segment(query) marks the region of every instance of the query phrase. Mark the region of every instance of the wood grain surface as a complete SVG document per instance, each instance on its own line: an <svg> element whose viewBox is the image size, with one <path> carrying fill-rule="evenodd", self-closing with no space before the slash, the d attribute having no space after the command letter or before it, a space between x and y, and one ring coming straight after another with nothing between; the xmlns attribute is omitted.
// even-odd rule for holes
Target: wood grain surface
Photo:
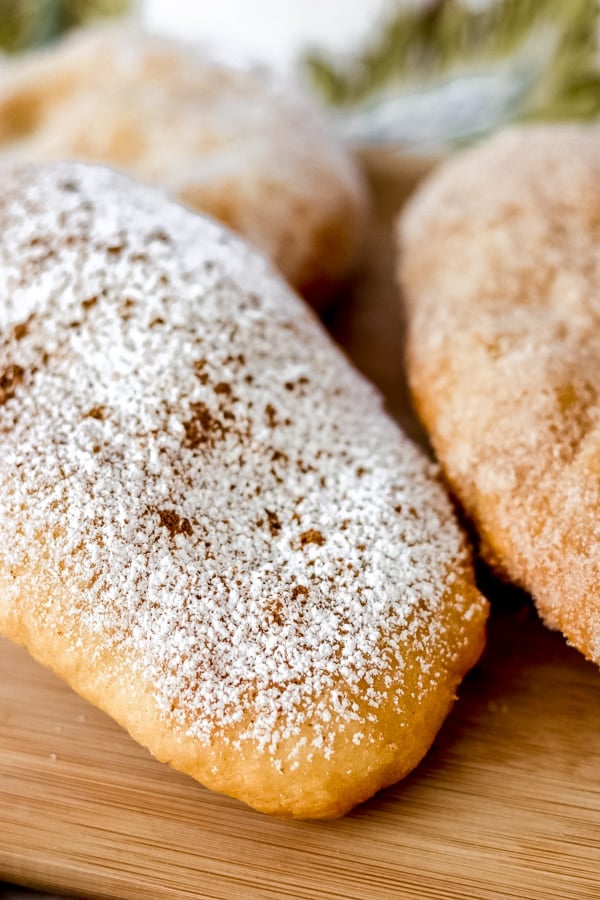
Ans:
<svg viewBox="0 0 600 900"><path fill-rule="evenodd" d="M459 700L426 760L407 780L379 795L343 819L328 823L289 823L271 819L215 794L155 761L104 714L90 706L18 648L0 639L0 879L90 898L203 898L215 900L274 898L372 900L399 898L438 900L515 898L531 900L595 900L600 897L600 672L541 625L526 597L497 584L482 572L484 590L494 596L488 646L482 661L462 685ZM328 317L328 325L357 363L381 387L395 416L419 439L423 435L410 413L402 370L402 316L391 278L390 220L413 178L371 167L379 215L372 232L368 266L349 301Z"/></svg>

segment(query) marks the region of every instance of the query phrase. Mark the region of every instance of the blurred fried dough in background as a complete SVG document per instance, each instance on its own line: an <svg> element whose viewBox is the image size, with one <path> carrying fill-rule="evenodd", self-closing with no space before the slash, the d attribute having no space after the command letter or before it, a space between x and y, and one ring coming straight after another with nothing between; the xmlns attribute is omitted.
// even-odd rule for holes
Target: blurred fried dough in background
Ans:
<svg viewBox="0 0 600 900"><path fill-rule="evenodd" d="M243 235L272 258L288 280L316 306L335 293L354 268L362 246L367 206L364 184L350 153L337 142L310 104L259 72L226 68L204 58L188 46L122 26L113 26L76 33L61 43L6 64L0 72L0 158L36 161L70 158L105 163L125 170L145 181L163 186L184 203L214 216Z"/></svg>

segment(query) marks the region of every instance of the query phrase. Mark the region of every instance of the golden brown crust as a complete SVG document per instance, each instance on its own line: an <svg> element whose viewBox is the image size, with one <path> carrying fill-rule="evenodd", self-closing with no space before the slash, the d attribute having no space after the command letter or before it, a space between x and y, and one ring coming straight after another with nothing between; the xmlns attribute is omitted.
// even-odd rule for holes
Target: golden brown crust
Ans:
<svg viewBox="0 0 600 900"><path fill-rule="evenodd" d="M400 226L401 278L409 317L408 366L415 401L451 485L481 535L483 555L505 575L532 593L545 621L565 634L587 657L600 663L600 482L597 475L600 458L600 310L600 135L595 128L558 126L510 131L442 166L412 202Z"/></svg>
<svg viewBox="0 0 600 900"><path fill-rule="evenodd" d="M39 609L48 603L47 583L39 594L39 578L34 576L16 602L20 605L19 619L0 620L3 634L26 648L38 661L52 669L83 697L106 712L161 761L194 778L213 791L239 799L262 812L285 818L316 819L340 817L381 789L400 781L422 760L456 699L456 690L467 671L477 662L485 644L485 608L477 591L459 577L456 590L445 598L445 626L456 651L456 662L445 671L443 680L424 693L422 687L422 666L440 664L439 648L414 660L411 668L403 672L403 690L419 698L399 712L392 699L378 710L377 725L370 731L375 740L356 745L343 721L333 717L330 726L336 736L329 760L311 758L309 753L296 751L298 740L304 739L308 746L315 732L308 723L294 739L282 742L275 757L277 769L249 742L235 747L236 737L251 724L249 713L235 726L208 745L191 736L177 721L165 722L164 711L158 707L151 685L140 684L132 661L101 645L95 635L85 634L85 654L74 653L71 641L58 633L51 634L38 628ZM368 703L359 701L361 717L373 714ZM69 602L61 585L59 603ZM329 697L322 698L325 705L333 703ZM0 590L5 587L0 570ZM471 621L464 628L464 616ZM346 688L342 679L337 688Z"/></svg>
<svg viewBox="0 0 600 900"><path fill-rule="evenodd" d="M217 218L245 236L274 260L288 280L317 306L335 291L353 270L360 255L366 215L366 194L357 168L307 103L282 91L256 73L230 70L208 61L181 44L123 29L109 28L75 35L54 49L35 53L0 69L0 153L12 159L38 161L73 158L114 165L149 183L164 186L182 201Z"/></svg>

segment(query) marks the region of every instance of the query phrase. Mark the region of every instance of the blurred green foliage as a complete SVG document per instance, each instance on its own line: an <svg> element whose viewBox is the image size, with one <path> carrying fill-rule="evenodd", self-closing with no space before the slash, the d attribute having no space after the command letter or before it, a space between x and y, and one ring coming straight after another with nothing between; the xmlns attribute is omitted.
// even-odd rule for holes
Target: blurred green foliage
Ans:
<svg viewBox="0 0 600 900"><path fill-rule="evenodd" d="M338 64L318 52L307 55L304 63L312 83L330 104L343 108L357 107L384 93L417 89L443 77L485 71L486 67L512 64L522 67L527 64L527 54L536 59L537 69L531 79L527 95L520 105L516 118L527 119L571 118L586 119L600 116L600 0L496 0L485 5L468 5L460 0L434 0L418 7L400 7L384 26L376 39L354 58Z"/></svg>
<svg viewBox="0 0 600 900"><path fill-rule="evenodd" d="M130 5L129 0L0 0L0 49L9 52L15 52L50 41L69 29L94 19L125 13Z"/></svg>

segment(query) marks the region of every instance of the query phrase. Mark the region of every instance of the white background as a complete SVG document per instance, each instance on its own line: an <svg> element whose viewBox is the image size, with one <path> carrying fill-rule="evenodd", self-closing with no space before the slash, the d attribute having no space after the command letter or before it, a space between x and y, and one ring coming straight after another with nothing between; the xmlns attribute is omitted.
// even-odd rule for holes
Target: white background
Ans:
<svg viewBox="0 0 600 900"><path fill-rule="evenodd" d="M139 4L142 23L151 30L156 30L197 43L203 44L230 62L262 62L281 70L291 70L298 56L303 50L316 47L334 52L349 52L361 45L393 0L144 0Z"/></svg>

